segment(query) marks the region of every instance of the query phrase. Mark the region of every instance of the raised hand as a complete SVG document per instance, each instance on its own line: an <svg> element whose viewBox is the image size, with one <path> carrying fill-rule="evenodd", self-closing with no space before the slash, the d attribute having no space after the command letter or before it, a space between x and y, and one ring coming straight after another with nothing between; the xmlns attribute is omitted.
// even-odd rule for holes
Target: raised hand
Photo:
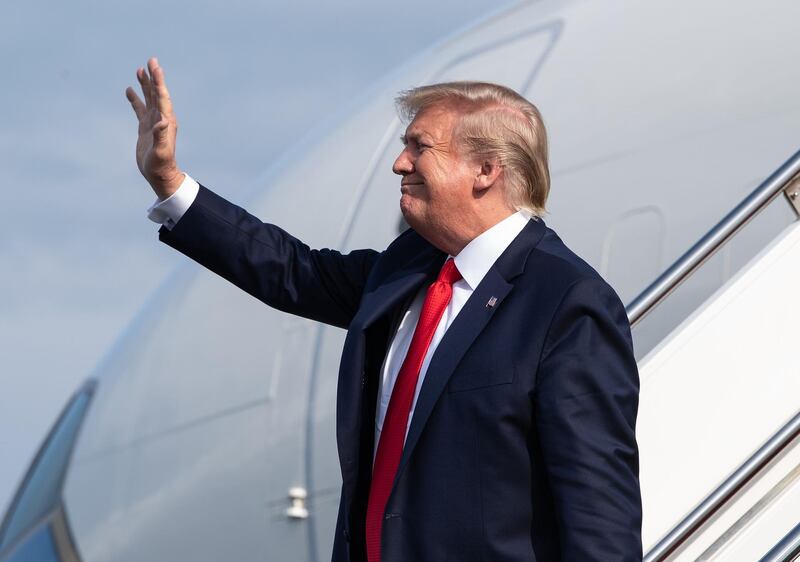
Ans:
<svg viewBox="0 0 800 562"><path fill-rule="evenodd" d="M163 72L156 58L150 58L147 63L147 69L141 68L137 69L137 78L141 86L144 99L144 103L130 86L126 90L126 95L139 121L136 157L138 168L160 199L165 199L174 193L182 183L184 175L177 166L175 154L177 127L177 122L166 85Z"/></svg>

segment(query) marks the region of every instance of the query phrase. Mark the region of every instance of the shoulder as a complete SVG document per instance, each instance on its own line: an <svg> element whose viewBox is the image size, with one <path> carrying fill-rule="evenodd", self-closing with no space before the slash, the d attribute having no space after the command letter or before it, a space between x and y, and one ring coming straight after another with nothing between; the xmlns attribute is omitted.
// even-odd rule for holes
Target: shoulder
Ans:
<svg viewBox="0 0 800 562"><path fill-rule="evenodd" d="M552 228L545 227L544 234L531 255L531 261L526 269L536 268L541 274L541 269L545 269L552 280L562 285L585 280L595 280L605 282L596 270L567 246Z"/></svg>
<svg viewBox="0 0 800 562"><path fill-rule="evenodd" d="M395 252L412 247L419 247L430 246L430 244L415 231L411 227L407 228L392 241L386 249L386 252Z"/></svg>
<svg viewBox="0 0 800 562"><path fill-rule="evenodd" d="M408 228L396 238L381 252L371 275L371 284L379 283L394 274L409 268L418 269L420 265L430 263L443 258L444 254L412 229Z"/></svg>
<svg viewBox="0 0 800 562"><path fill-rule="evenodd" d="M624 306L613 287L590 265L568 247L552 229L545 227L545 232L530 255L523 273L531 284L536 286L541 298L548 303L552 322L558 319L571 318L582 314L603 315L612 323L627 331L629 328Z"/></svg>
<svg viewBox="0 0 800 562"><path fill-rule="evenodd" d="M614 290L606 280L589 264L566 245L552 228L545 227L545 231L539 242L531 253L524 274L536 277L540 282L552 286L555 291L563 295L570 291L586 287L593 288L612 295L619 300Z"/></svg>

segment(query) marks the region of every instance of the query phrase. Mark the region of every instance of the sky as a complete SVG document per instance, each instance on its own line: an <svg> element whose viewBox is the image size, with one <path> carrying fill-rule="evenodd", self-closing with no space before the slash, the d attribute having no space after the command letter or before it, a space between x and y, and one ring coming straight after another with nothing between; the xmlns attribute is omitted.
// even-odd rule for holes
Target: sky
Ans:
<svg viewBox="0 0 800 562"><path fill-rule="evenodd" d="M128 85L135 85L135 69L157 55L166 75L179 122L178 157L180 165L224 195L236 196L277 156L385 74L445 36L513 2L477 0L407 0L395 3L361 0L272 2L243 0L138 2L5 0L0 26L0 166L0 511L4 512L33 455L67 399L97 364L147 298L178 263L176 252L157 242L156 226L145 218L145 211L155 197L135 166L136 121L123 92Z"/></svg>

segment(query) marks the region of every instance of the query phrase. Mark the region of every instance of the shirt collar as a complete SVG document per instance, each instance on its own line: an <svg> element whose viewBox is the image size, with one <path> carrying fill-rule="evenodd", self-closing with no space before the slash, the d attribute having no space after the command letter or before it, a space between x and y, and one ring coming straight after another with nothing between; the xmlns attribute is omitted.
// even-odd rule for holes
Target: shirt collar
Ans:
<svg viewBox="0 0 800 562"><path fill-rule="evenodd" d="M523 229L532 216L524 211L518 211L485 231L468 243L454 259L455 263L465 282L469 285L470 289L474 291L488 271L499 257Z"/></svg>

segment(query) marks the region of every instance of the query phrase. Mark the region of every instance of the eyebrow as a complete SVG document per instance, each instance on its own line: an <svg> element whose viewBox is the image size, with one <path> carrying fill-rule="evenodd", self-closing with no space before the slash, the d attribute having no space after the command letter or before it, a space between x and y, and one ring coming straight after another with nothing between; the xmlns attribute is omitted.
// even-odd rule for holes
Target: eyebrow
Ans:
<svg viewBox="0 0 800 562"><path fill-rule="evenodd" d="M409 134L401 134L399 138L401 142L405 145L407 145L409 141L413 141L419 143L424 133L413 133Z"/></svg>

